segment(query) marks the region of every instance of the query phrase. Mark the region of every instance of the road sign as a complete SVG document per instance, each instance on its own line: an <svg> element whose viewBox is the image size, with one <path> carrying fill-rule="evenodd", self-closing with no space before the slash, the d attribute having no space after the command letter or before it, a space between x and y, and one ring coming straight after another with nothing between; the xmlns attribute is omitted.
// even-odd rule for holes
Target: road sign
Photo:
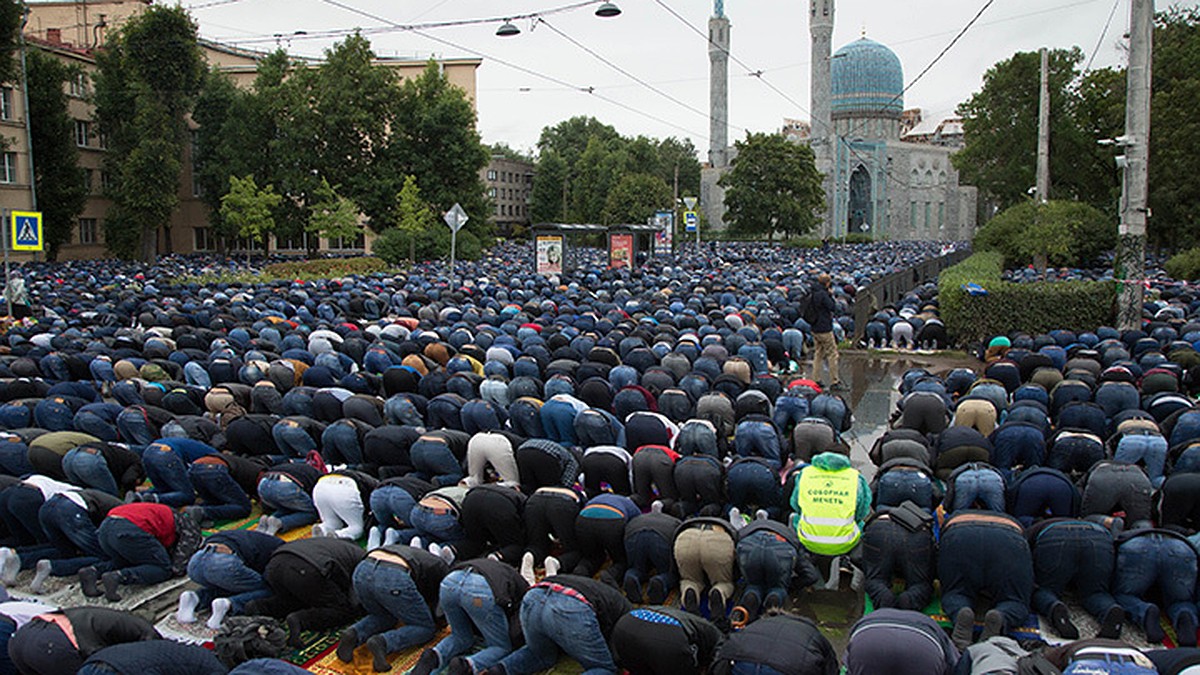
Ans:
<svg viewBox="0 0 1200 675"><path fill-rule="evenodd" d="M469 217L459 203L455 203L451 209L445 213L444 218L445 222L450 228L452 232L457 233L461 228L469 219Z"/></svg>
<svg viewBox="0 0 1200 675"><path fill-rule="evenodd" d="M12 250L19 251L43 251L42 212L25 212L13 211L11 222L11 232Z"/></svg>
<svg viewBox="0 0 1200 675"><path fill-rule="evenodd" d="M689 210L684 213L685 228L687 232L695 232L698 225L698 216L697 212Z"/></svg>
<svg viewBox="0 0 1200 675"><path fill-rule="evenodd" d="M683 201L687 210L693 210L698 200L694 197L682 197Z"/></svg>

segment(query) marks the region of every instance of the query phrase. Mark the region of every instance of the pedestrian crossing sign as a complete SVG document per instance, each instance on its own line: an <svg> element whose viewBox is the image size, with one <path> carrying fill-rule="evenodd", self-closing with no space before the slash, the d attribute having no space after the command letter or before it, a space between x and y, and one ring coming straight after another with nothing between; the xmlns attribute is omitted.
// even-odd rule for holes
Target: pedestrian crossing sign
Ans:
<svg viewBox="0 0 1200 675"><path fill-rule="evenodd" d="M13 211L11 221L11 233L12 251L43 251L42 212L27 212Z"/></svg>

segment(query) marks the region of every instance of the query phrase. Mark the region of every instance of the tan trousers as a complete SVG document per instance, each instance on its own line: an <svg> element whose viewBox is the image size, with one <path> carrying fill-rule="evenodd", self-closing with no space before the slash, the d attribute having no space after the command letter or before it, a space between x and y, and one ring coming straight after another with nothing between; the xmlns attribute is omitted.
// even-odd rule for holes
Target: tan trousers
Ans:
<svg viewBox="0 0 1200 675"><path fill-rule="evenodd" d="M985 436L990 436L995 429L997 421L996 408L988 401L973 399L968 399L960 402L954 415L954 425L972 427Z"/></svg>
<svg viewBox="0 0 1200 675"><path fill-rule="evenodd" d="M813 359L813 369L812 380L821 381L822 363L827 364L830 378L828 383L833 384L840 383L839 372L839 353L833 331L826 333L814 333L814 341L815 345Z"/></svg>
<svg viewBox="0 0 1200 675"><path fill-rule="evenodd" d="M674 553L680 576L680 590L683 595L690 588L695 590L698 597L703 597L706 575L709 584L720 592L727 602L732 599L734 590L735 545L733 540L723 528L701 525L686 529L677 536L674 546Z"/></svg>

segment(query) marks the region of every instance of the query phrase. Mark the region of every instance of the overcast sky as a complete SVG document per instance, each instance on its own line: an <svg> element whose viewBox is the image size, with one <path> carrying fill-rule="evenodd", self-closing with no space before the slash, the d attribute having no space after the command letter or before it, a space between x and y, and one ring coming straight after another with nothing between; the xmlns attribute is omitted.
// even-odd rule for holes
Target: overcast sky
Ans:
<svg viewBox="0 0 1200 675"><path fill-rule="evenodd" d="M616 0L623 13L615 18L594 17L595 5L548 15L531 31L531 20L515 21L522 34L505 38L494 35L501 22L427 29L425 37L390 25L477 19L544 12L579 2L564 0L182 0L199 22L203 37L259 49L272 50L278 33L292 54L318 56L336 40L319 33L362 27L380 56L439 57L480 56L484 60L477 72L479 128L486 143L505 142L519 149L532 149L543 127L576 115L593 115L627 135L690 137L705 161L708 147L708 63L706 30L714 5L703 0ZM968 32L905 96L905 107L923 107L927 117L944 117L981 86L983 73L993 64L1018 51L1079 46L1097 68L1123 64L1122 40L1129 23L1129 0L1009 0L995 0ZM809 119L809 33L807 0L726 0L725 12L731 23L731 57L730 72L730 142L743 137L747 131L778 130L784 118ZM903 61L906 85L924 69L985 4L985 0L837 0L834 49L865 35L891 47Z"/></svg>

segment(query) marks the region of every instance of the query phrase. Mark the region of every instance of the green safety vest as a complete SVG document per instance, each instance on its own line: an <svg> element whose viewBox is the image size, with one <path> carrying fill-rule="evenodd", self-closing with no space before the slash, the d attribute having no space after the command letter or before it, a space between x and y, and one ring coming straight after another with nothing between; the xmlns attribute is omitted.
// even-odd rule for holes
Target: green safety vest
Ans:
<svg viewBox="0 0 1200 675"><path fill-rule="evenodd" d="M861 530L856 520L859 479L859 472L851 468L831 471L812 465L801 471L798 487L798 503L800 511L797 527L798 536L802 544L809 550L819 555L834 556L846 553L853 549L861 537Z"/></svg>

